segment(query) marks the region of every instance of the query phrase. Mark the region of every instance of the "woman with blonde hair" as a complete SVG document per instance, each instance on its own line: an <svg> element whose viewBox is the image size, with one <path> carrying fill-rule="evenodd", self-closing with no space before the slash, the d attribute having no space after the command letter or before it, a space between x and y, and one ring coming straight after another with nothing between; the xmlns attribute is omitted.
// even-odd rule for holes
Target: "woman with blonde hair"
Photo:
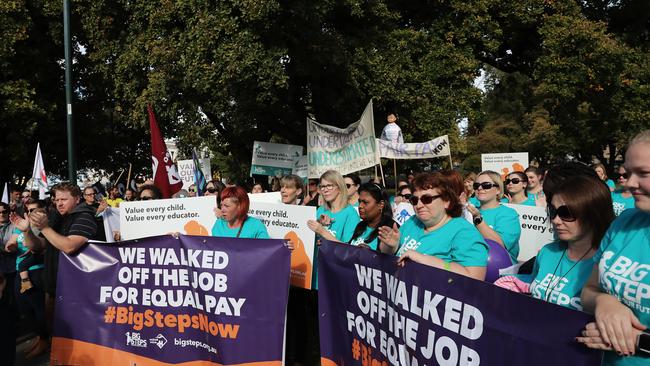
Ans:
<svg viewBox="0 0 650 366"><path fill-rule="evenodd" d="M600 179L609 187L610 191L614 191L615 189L615 184L613 180L609 179L604 164L600 163L597 163L592 165L592 167L597 174Z"/></svg>
<svg viewBox="0 0 650 366"><path fill-rule="evenodd" d="M519 252L519 240L521 233L521 229L518 214L514 209L501 205L499 200L502 198L504 189L500 174L493 171L483 171L477 177L474 187L476 196L480 203L480 210L470 205L469 204L468 209L472 215L474 224L484 238L495 241L507 250L513 263L517 263L517 259Z"/></svg>
<svg viewBox="0 0 650 366"><path fill-rule="evenodd" d="M625 184L635 198L635 208L626 210L612 223L602 239L599 249L594 257L594 264L591 275L582 292L581 298L584 310L595 314L595 323L589 323L578 340L591 348L606 350L602 365L647 365L650 355L650 334L648 330L650 323L650 264L650 129L637 135L630 143L625 155L625 165L629 176Z"/></svg>
<svg viewBox="0 0 650 366"><path fill-rule="evenodd" d="M360 219L356 209L348 203L347 188L343 177L338 171L332 170L327 170L320 178L319 190L324 202L317 210L317 220L308 220L308 227L316 233L321 238L343 242L349 242Z"/></svg>

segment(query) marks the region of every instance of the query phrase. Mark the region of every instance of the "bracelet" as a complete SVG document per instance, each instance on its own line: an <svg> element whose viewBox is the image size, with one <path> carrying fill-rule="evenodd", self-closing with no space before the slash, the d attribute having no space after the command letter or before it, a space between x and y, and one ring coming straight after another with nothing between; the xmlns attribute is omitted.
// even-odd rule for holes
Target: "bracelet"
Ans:
<svg viewBox="0 0 650 366"><path fill-rule="evenodd" d="M444 261L443 268L444 269L447 271L450 271L451 264L452 263L448 261Z"/></svg>

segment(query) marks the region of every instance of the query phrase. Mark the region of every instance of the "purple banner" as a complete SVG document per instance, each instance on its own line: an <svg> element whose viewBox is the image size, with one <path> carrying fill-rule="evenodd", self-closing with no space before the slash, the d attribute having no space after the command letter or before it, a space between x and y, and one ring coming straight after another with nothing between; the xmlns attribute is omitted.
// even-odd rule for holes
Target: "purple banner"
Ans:
<svg viewBox="0 0 650 366"><path fill-rule="evenodd" d="M319 310L322 365L357 365L372 366L395 365L523 365L531 366L566 365L600 365L601 353L590 350L573 340L593 317L584 313L541 301L456 274L411 262L404 267L397 267L397 257L374 253L369 250L323 240L319 253Z"/></svg>
<svg viewBox="0 0 650 366"><path fill-rule="evenodd" d="M284 323L289 286L290 252L281 240L259 239L240 239L187 236L177 238L167 235L123 242L114 245L90 244L74 256L60 255L52 356L52 364L141 365L280 365L282 361Z"/></svg>

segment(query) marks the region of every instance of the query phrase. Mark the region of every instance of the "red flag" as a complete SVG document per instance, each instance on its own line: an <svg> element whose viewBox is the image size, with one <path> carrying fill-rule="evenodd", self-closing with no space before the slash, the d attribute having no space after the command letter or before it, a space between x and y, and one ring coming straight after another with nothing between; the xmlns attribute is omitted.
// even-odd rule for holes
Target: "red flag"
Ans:
<svg viewBox="0 0 650 366"><path fill-rule="evenodd" d="M169 198L175 193L179 191L182 187L182 181L167 149L161 134L151 105L147 105L148 110L151 134L152 168L154 177L154 184L161 190L163 198Z"/></svg>

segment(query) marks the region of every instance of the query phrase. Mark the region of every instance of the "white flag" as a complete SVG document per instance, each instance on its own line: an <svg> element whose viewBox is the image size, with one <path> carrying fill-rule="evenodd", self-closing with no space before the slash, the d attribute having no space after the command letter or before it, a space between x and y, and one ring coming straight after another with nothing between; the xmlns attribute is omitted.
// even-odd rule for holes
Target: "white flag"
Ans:
<svg viewBox="0 0 650 366"><path fill-rule="evenodd" d="M46 199L46 193L48 189L48 185L46 173L44 167L42 156L40 148L40 143L38 143L36 153L33 171L32 178L32 186L37 185L39 192L39 199Z"/></svg>
<svg viewBox="0 0 650 366"><path fill-rule="evenodd" d="M9 204L8 192L8 188L7 183L5 183L4 188L2 195L2 197L0 201L1 202L8 204Z"/></svg>

